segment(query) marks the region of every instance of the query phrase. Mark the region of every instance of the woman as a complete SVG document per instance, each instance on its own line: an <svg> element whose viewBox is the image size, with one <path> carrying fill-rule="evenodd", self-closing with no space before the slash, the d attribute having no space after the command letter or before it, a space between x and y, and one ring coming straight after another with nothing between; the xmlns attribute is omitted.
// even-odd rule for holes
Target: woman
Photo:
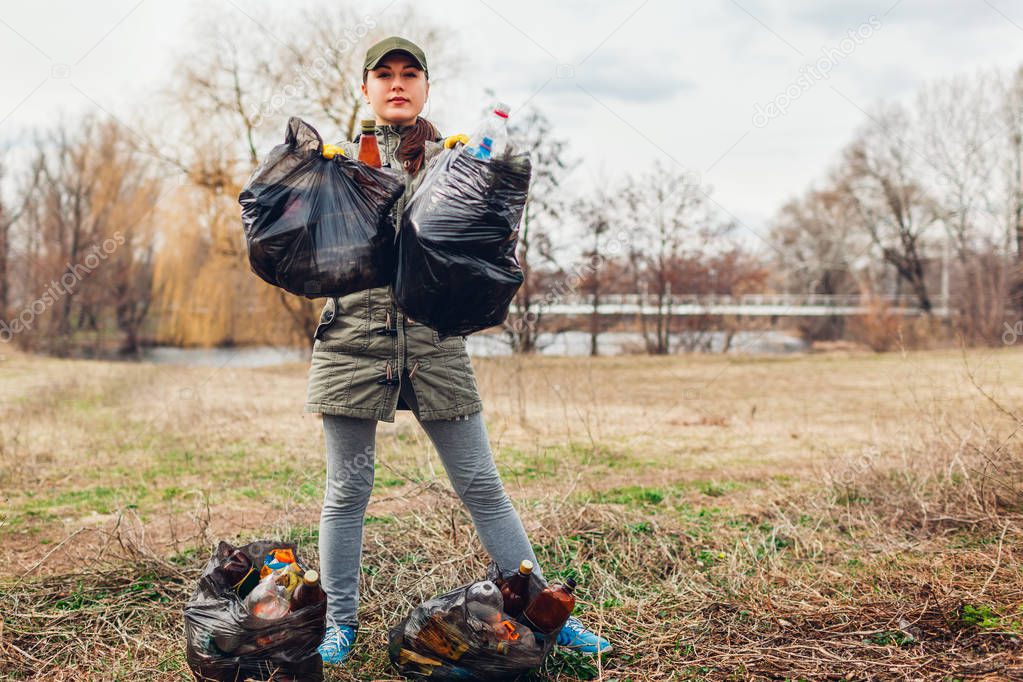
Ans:
<svg viewBox="0 0 1023 682"><path fill-rule="evenodd" d="M434 444L456 492L469 511L484 547L499 566L511 567L528 558L543 577L524 528L507 495L493 461L475 377L462 336L444 337L399 313L391 286L383 286L327 300L316 330L305 411L322 414L327 451L327 483L320 525L320 553L322 584L328 596L328 627L320 652L325 663L340 664L349 654L357 633L358 584L364 515L373 485L376 421L393 422L395 409L410 409ZM424 51L406 39L392 36L372 46L366 53L361 91L376 117L376 131L383 165L396 169L407 185L393 212L396 225L406 202L422 180L425 163L443 149L468 140L463 134L443 139L432 124L419 116L429 94L428 69ZM571 618L562 630L557 644L585 653L610 652L610 644ZM324 147L325 157L340 153L355 158L358 142L344 142Z"/></svg>

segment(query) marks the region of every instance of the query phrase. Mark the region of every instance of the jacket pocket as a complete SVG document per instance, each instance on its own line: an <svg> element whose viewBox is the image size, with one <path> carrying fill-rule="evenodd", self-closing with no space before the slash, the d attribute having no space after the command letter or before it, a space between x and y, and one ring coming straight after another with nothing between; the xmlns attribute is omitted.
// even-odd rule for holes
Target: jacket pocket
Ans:
<svg viewBox="0 0 1023 682"><path fill-rule="evenodd" d="M315 334L314 350L359 352L367 350L370 340L370 289L343 296L330 298L324 306Z"/></svg>
<svg viewBox="0 0 1023 682"><path fill-rule="evenodd" d="M465 348L466 340L464 336L457 335L444 337L442 338L436 330L431 329L434 344L439 348L447 350L461 350Z"/></svg>

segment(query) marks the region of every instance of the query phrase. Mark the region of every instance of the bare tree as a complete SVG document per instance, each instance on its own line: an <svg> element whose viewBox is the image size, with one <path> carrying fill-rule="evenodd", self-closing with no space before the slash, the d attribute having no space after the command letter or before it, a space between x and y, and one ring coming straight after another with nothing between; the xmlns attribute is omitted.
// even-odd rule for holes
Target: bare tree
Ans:
<svg viewBox="0 0 1023 682"><path fill-rule="evenodd" d="M149 274L126 281L133 273L146 268L152 254L152 229L159 185L151 160L137 153L127 139L133 134L116 121L89 116L65 123L46 134L37 134L32 164L34 180L17 227L24 236L19 260L24 263L23 275L27 284L21 303L24 310L32 311L32 343L56 354L69 354L79 347L103 353L105 332L111 327L126 335L129 350L136 349L139 329L145 319L150 299Z"/></svg>
<svg viewBox="0 0 1023 682"><path fill-rule="evenodd" d="M544 314L543 304L550 298L542 293L538 267L556 264L555 245L552 237L555 226L562 221L568 202L560 185L565 177L579 162L568 159L567 142L553 134L551 123L541 111L533 109L521 117L512 117L509 133L516 148L529 150L532 163L532 177L528 195L519 228L518 244L516 256L525 278L515 297L517 312L509 315L503 326L506 337L514 352L531 353L537 350L537 339L542 329Z"/></svg>
<svg viewBox="0 0 1023 682"><path fill-rule="evenodd" d="M1001 154L998 148L1004 140L998 115L998 80L994 74L980 73L937 81L927 86L918 94L915 105L917 131L915 136L919 141L919 181L926 184L930 192L940 204L945 228L956 256L963 265L979 242L996 236L1002 229L996 207L999 201L996 177L1000 164L991 162Z"/></svg>
<svg viewBox="0 0 1023 682"><path fill-rule="evenodd" d="M837 172L836 183L839 190L845 193L854 209L854 229L868 236L880 253L883 260L893 266L901 279L910 287L922 311L929 315L933 309L926 276L923 241L929 229L947 219L941 204L923 187L920 176L918 152L909 141L911 129L907 112L902 107L894 106L872 118L844 153L844 166Z"/></svg>
<svg viewBox="0 0 1023 682"><path fill-rule="evenodd" d="M606 237L615 219L614 210L611 197L604 191L605 183L599 183L600 190L590 196L578 201L574 212L581 222L582 228L581 236L587 245L583 255L585 265L581 286L589 297L591 308L589 317L590 355L595 356L599 355L598 338L602 328L599 310L605 282L605 264L611 255L605 245Z"/></svg>
<svg viewBox="0 0 1023 682"><path fill-rule="evenodd" d="M1010 260L1005 246L1007 217L1020 194L1011 181L1013 145L1007 112L1011 91L1007 91L1001 74L980 72L938 81L924 88L918 97L916 107L923 146L929 162L938 174L929 189L940 203L947 237L942 259L943 303L957 314L950 320L968 340L986 342L998 338L1009 294Z"/></svg>
<svg viewBox="0 0 1023 682"><path fill-rule="evenodd" d="M775 256L777 280L786 292L831 295L857 292L857 288L853 271L856 255L864 251L865 239L852 233L850 203L845 195L831 187L808 190L802 197L788 202L780 211L771 229L778 248ZM802 334L806 339L839 338L843 332L844 320L841 316L830 316L825 318L808 320L801 323Z"/></svg>
<svg viewBox="0 0 1023 682"><path fill-rule="evenodd" d="M652 338L645 315L640 315L641 329L648 352L662 354L671 353L671 298L673 269L686 254L702 252L710 237L722 234L726 229L712 210L706 189L687 173L681 173L658 163L644 175L629 180L623 192L623 221L631 240L627 250L637 290L652 293L656 306L653 323Z"/></svg>
<svg viewBox="0 0 1023 682"><path fill-rule="evenodd" d="M1004 148L1007 152L1004 164L1005 184L1007 199L1005 210L1006 220L1006 241L1014 246L1014 254L1015 266L1009 282L1009 293L1019 315L1023 316L1023 67L1019 67L1010 76L1004 89L1003 106L1001 117L1005 124L1007 133L1004 137L1008 143ZM1011 252L1013 247L1009 246L1006 251Z"/></svg>
<svg viewBox="0 0 1023 682"><path fill-rule="evenodd" d="M16 207L8 208L4 203L2 193L0 193L0 320L7 320L11 300L13 295L12 288L13 283L11 263L13 251L12 241L12 231L24 212L30 198L34 193L38 185L40 173L40 168L38 164L33 164L26 176L26 180L16 191ZM3 159L0 157L0 187L2 187L5 173Z"/></svg>

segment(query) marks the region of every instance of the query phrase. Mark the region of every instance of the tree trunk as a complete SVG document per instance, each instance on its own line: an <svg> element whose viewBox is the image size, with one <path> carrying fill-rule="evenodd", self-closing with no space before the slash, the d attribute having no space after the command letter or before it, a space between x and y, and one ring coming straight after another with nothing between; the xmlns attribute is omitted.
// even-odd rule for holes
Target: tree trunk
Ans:
<svg viewBox="0 0 1023 682"><path fill-rule="evenodd" d="M1017 161L1017 195L1014 216L1016 251L1016 267L1014 273L1009 277L1010 305L1015 302L1015 308L1020 316L1023 317L1023 162ZM1015 141L1018 148L1020 145L1020 139L1018 135Z"/></svg>
<svg viewBox="0 0 1023 682"><path fill-rule="evenodd" d="M932 306L926 286L924 264L917 254L915 248L908 248L905 253L899 253L892 249L884 249L884 259L895 267L898 275L896 281L904 280L909 286L916 298L921 311L928 315L932 315Z"/></svg>
<svg viewBox="0 0 1023 682"><path fill-rule="evenodd" d="M5 221L3 206L4 205L0 204L0 321L6 320L9 301L8 274L8 242L9 225Z"/></svg>

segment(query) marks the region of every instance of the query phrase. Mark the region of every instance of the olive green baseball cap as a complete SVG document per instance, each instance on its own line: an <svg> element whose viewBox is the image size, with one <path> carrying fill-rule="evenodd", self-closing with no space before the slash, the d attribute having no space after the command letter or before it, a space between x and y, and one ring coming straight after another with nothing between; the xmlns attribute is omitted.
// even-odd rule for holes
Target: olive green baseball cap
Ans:
<svg viewBox="0 0 1023 682"><path fill-rule="evenodd" d="M399 51L409 54L418 64L428 79L428 70L425 54L421 48L407 39L397 36L391 36L376 43L367 50L365 58L363 74L376 67L383 58L392 52Z"/></svg>

